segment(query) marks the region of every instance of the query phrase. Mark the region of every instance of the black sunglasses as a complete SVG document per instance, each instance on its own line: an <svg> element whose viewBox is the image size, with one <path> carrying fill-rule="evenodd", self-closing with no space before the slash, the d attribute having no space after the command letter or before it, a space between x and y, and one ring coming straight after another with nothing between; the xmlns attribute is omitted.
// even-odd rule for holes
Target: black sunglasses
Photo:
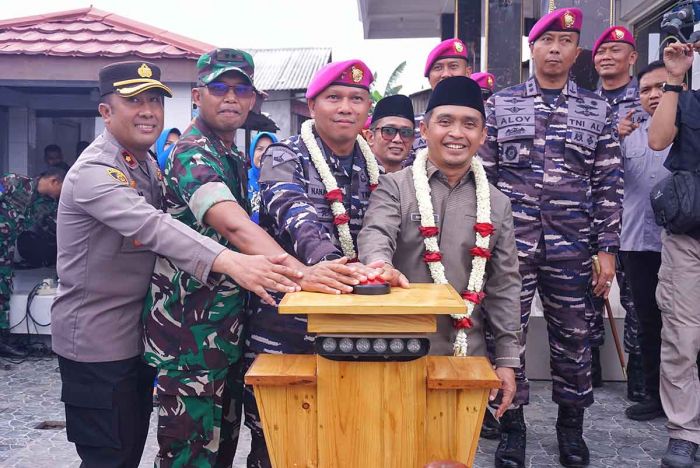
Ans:
<svg viewBox="0 0 700 468"><path fill-rule="evenodd" d="M207 88L211 94L218 97L222 97L228 94L229 90L233 90L234 94L238 97L243 98L251 98L254 94L254 88L252 85L244 84L237 84L231 86L225 83L221 82L213 82L206 85Z"/></svg>
<svg viewBox="0 0 700 468"><path fill-rule="evenodd" d="M379 130L383 139L389 141L393 140L398 133L400 137L403 141L407 141L415 137L414 129L406 127L399 128L387 126L387 127L376 127L374 131Z"/></svg>

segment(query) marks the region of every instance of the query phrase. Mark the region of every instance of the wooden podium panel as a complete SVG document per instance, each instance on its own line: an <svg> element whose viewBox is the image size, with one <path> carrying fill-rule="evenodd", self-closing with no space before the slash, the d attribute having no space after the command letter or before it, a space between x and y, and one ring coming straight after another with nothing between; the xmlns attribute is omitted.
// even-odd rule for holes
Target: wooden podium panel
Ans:
<svg viewBox="0 0 700 468"><path fill-rule="evenodd" d="M316 362L316 355L279 355L263 354L258 356L245 377L246 384L253 385L257 404L271 461L274 467L318 467L317 430Z"/></svg>
<svg viewBox="0 0 700 468"><path fill-rule="evenodd" d="M466 309L464 301L452 286L426 283L413 283L409 289L397 288L392 288L391 294L377 296L349 294L332 295L304 291L286 294L280 303L278 308L280 314L323 314L364 315L422 315L429 314L433 315L456 314L464 313Z"/></svg>
<svg viewBox="0 0 700 468"><path fill-rule="evenodd" d="M272 464L276 468L299 467L344 468L421 468L430 461L452 459L472 467L489 390L501 384L486 358L479 357L425 356L404 362L389 353L380 357L381 361L363 361L350 356L338 361L315 355L259 355L246 374L245 382L253 387ZM409 289L393 288L390 294L381 296L331 295L303 292L287 294L278 308L281 314L307 314L309 332L333 334L368 334L416 336L436 331L436 314L464 313L466 307L464 301L450 285L415 284Z"/></svg>
<svg viewBox="0 0 700 468"><path fill-rule="evenodd" d="M353 315L351 320L344 316L335 314L314 314L308 316L307 328L309 332L337 334L342 333L354 334L367 333L383 333L387 334L402 333L433 333L437 331L437 322L434 315ZM396 325L400 322L400 328Z"/></svg>
<svg viewBox="0 0 700 468"><path fill-rule="evenodd" d="M409 362L367 362L333 361L318 356L318 412L319 466L336 468L355 467L374 467L399 468L423 466L425 458L425 403L426 399L425 370L425 357Z"/></svg>
<svg viewBox="0 0 700 468"><path fill-rule="evenodd" d="M485 357L428 356L407 362L376 362L334 361L315 355L259 355L246 376L246 383L253 386L272 463L276 468L297 467L366 468L370 466L422 468L429 461L451 459L472 466L490 388L497 388L500 383Z"/></svg>
<svg viewBox="0 0 700 468"><path fill-rule="evenodd" d="M500 382L487 359L482 357L429 356L427 364L427 417L426 422L427 460L459 460L471 467L475 456L484 414L486 408L489 389L500 387Z"/></svg>

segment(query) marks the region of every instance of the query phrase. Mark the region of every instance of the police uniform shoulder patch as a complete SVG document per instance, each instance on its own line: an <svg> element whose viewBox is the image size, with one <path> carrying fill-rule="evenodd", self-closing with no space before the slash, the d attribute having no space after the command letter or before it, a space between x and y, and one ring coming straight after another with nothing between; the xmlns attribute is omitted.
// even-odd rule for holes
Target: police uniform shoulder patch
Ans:
<svg viewBox="0 0 700 468"><path fill-rule="evenodd" d="M124 160L130 169L134 169L138 166L138 162L135 157L134 157L126 151L122 151L122 156Z"/></svg>
<svg viewBox="0 0 700 468"><path fill-rule="evenodd" d="M119 182L123 184L128 184L128 182L127 178L123 172L115 168L107 168L107 173L113 178Z"/></svg>

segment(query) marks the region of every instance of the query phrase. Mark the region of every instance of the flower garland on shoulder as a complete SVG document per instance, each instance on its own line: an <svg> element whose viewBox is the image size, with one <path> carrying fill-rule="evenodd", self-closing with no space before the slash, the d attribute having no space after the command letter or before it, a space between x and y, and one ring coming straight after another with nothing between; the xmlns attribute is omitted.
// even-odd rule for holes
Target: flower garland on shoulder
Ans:
<svg viewBox="0 0 700 468"><path fill-rule="evenodd" d="M301 129L301 138L304 144L308 148L312 163L318 172L326 190L325 199L329 202L334 218L333 222L336 227L343 254L350 259L355 259L357 255L349 228L350 217L347 212L343 202L344 192L338 187L337 182L317 142L312 130L315 121L311 119L303 123ZM379 170L378 164L369 146L363 138L358 135L357 141L366 163L369 181L369 187L372 192L378 186Z"/></svg>
<svg viewBox="0 0 700 468"><path fill-rule="evenodd" d="M485 171L479 157L472 158L471 167L475 175L476 195L476 222L474 226L476 233L476 246L469 250L473 258L471 271L466 290L461 294L466 303L466 313L450 315L453 319L453 325L457 330L454 346L454 356L466 356L468 347L466 330L473 326L471 316L475 308L485 297L483 290L486 263L491 256L489 248L490 237L494 230L491 220L490 191ZM420 231L424 239L425 252L423 258L427 265L434 283L439 284L448 284L438 242L439 229L435 224L434 212L427 172L428 148L423 148L417 152L413 167L413 178L421 221Z"/></svg>

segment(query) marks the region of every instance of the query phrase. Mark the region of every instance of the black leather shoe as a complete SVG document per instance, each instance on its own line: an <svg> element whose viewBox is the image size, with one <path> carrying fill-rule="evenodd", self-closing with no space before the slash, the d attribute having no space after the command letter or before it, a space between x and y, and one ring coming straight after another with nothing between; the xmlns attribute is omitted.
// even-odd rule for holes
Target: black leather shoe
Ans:
<svg viewBox="0 0 700 468"><path fill-rule="evenodd" d="M646 397L644 400L629 407L625 410L625 414L628 419L640 421L646 421L665 416L665 413L660 400L650 397Z"/></svg>
<svg viewBox="0 0 700 468"><path fill-rule="evenodd" d="M490 411L486 410L481 429L480 436L482 438L493 440L499 439L501 431L500 424L493 415Z"/></svg>
<svg viewBox="0 0 700 468"><path fill-rule="evenodd" d="M557 437L560 455L559 460L562 465L566 467L584 467L588 465L590 460L590 456L588 448L582 436L584 409L570 406L560 405L558 415L556 426Z"/></svg>
<svg viewBox="0 0 700 468"><path fill-rule="evenodd" d="M597 347L592 347L591 350L592 357L591 366L591 374L592 384L593 388L598 388L603 386L602 373L600 358L600 349Z"/></svg>
<svg viewBox="0 0 700 468"><path fill-rule="evenodd" d="M641 355L635 354L630 354L628 359L627 368L627 396L630 401L641 402L645 400L646 396L644 374Z"/></svg>
<svg viewBox="0 0 700 468"><path fill-rule="evenodd" d="M526 426L523 413L523 408L521 407L516 409L512 409L505 412L500 421L501 431L500 435L501 439L495 454L495 468L524 468L525 464L526 434Z"/></svg>
<svg viewBox="0 0 700 468"><path fill-rule="evenodd" d="M666 451L661 461L661 466L664 468L693 468L695 457L699 445L685 440L671 438Z"/></svg>

